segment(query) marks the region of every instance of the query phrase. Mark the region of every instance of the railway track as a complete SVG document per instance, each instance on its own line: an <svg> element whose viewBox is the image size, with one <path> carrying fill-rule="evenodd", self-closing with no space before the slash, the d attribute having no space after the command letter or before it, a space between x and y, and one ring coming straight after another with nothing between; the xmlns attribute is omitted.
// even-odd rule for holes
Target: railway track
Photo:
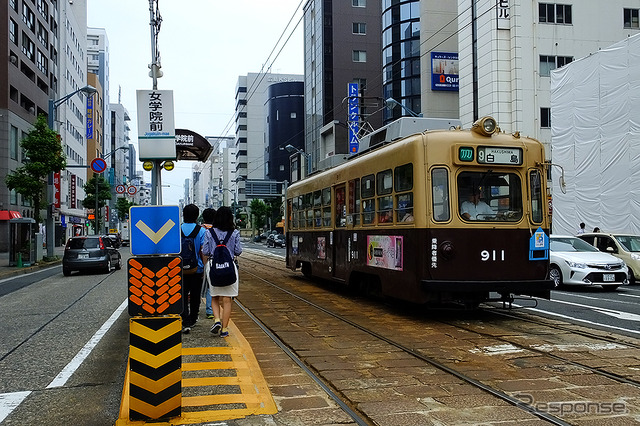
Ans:
<svg viewBox="0 0 640 426"><path fill-rule="evenodd" d="M518 321L515 329L502 331L496 335L456 321L440 321L419 315L402 316L397 307L390 307L359 298L346 297L340 292L332 292L304 280L282 267L277 268L265 263L266 258L258 255L253 259L243 259L250 275L264 293L269 289L267 298L272 301L277 300L278 310L285 308L290 320L298 318L300 311L315 310L370 337L391 347L390 351L398 351L428 365L515 408L552 424L570 424L576 417L603 418L603 410L613 414L638 418L633 406L640 391L640 381L600 366L590 365L590 361L570 359L539 348L543 344L553 345L554 338L545 340L543 336L557 336L557 330L544 322L536 322L537 327L549 327L546 332L536 329L536 346L526 345L517 339L510 339L504 335L522 336L523 321L516 317L508 319ZM348 405L364 411L363 415L371 420L371 415L358 399L349 398L350 390L345 390L342 383L332 381L332 375L317 366L317 361L303 348L300 357L317 374L336 388L336 395L346 399ZM455 342L448 349L442 345L427 345L410 331L429 329L425 337L437 335L447 336ZM404 322L405 331L393 333L393 327L376 327L374 318L386 318L390 316L400 317L392 321L397 324ZM565 338L575 343L579 337L594 340L598 335L587 335L583 332L575 332L566 326L564 330ZM596 387L610 390L608 402L591 393L591 387L580 383L597 383ZM259 319L276 337L282 325L273 325L273 313L269 313L265 319ZM506 344L512 349L503 353L483 353L482 348L499 347ZM283 330L283 344L298 352L298 344L287 337L289 331ZM590 407L593 403L601 405L590 408L591 413L575 413L575 407ZM534 389L544 382L548 384L549 388ZM264 307L255 306L247 309L262 311ZM464 412L456 422L465 423ZM521 388L512 388L519 381L523 382ZM452 404L451 410L465 410ZM570 396L571 405L562 406ZM538 382L532 388L525 382ZM634 370L630 367L628 376L633 376ZM302 329L301 322L295 322L297 328ZM639 346L628 346L632 350L638 350ZM511 380L505 380L504 376L512 376ZM366 315L357 315L358 309ZM540 377L531 377L535 371ZM241 302L245 299L241 291ZM484 320L476 320L480 325Z"/></svg>

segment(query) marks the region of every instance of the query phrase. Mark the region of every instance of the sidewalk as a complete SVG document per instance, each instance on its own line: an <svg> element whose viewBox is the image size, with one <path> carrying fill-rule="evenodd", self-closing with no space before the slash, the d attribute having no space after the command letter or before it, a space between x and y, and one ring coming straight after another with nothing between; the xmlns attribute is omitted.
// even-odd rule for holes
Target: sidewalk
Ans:
<svg viewBox="0 0 640 426"><path fill-rule="evenodd" d="M54 253L57 258L55 261L48 262L40 261L33 265L20 268L16 266L9 266L9 252L4 252L0 253L0 280L22 274L33 272L44 268L61 264L64 251L64 246L54 248Z"/></svg>

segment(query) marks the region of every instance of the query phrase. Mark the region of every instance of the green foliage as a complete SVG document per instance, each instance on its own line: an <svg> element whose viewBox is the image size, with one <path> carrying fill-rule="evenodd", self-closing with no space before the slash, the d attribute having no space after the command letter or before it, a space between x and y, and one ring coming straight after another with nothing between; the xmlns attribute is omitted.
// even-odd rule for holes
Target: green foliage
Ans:
<svg viewBox="0 0 640 426"><path fill-rule="evenodd" d="M22 141L20 145L25 154L24 165L5 177L5 181L9 190L14 190L32 203L37 224L41 223L40 209L44 201L46 205L46 188L48 176L54 172L58 172L66 167L66 159L59 138L58 133L48 127L47 118L41 114L36 120L33 128Z"/></svg>
<svg viewBox="0 0 640 426"><path fill-rule="evenodd" d="M251 213L254 217L254 223L256 228L262 228L265 223L265 219L268 213L269 209L267 205L261 200L257 199L253 199L250 204Z"/></svg>
<svg viewBox="0 0 640 426"><path fill-rule="evenodd" d="M116 207L115 207L120 221L123 221L127 219L129 214L129 210L131 206L135 205L136 204L132 201L128 201L125 197L122 197L118 198L116 203Z"/></svg>

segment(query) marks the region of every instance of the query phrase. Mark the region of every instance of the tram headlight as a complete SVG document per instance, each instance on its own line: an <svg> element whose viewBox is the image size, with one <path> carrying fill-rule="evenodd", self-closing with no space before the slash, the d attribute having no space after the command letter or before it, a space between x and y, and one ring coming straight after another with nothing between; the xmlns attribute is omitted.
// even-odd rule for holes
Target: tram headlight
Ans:
<svg viewBox="0 0 640 426"><path fill-rule="evenodd" d="M491 117L487 116L478 120L474 123L471 130L484 136L490 136L498 130L496 121Z"/></svg>

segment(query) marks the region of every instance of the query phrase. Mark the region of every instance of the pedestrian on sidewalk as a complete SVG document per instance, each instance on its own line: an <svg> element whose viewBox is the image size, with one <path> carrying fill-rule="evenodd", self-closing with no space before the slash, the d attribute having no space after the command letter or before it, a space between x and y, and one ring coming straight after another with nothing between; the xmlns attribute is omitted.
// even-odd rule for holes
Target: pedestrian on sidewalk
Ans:
<svg viewBox="0 0 640 426"><path fill-rule="evenodd" d="M209 262L217 245L212 234L215 232L219 241L223 241L226 237L228 233L232 233L226 245L233 258L239 256L242 252L242 246L240 238L240 233L235 228L233 214L229 207L224 206L219 208L215 215L214 226L206 233L202 251L205 262ZM211 329L212 334L224 337L228 336L228 326L231 314L232 304L233 297L237 297L239 288L238 280L233 284L225 286L216 286L212 282L210 289L212 300L212 306L214 317L214 323Z"/></svg>
<svg viewBox="0 0 640 426"><path fill-rule="evenodd" d="M201 296L205 301L205 305L206 315L207 319L214 319L214 316L212 308L212 301L211 294L209 286L209 276L210 262L204 262L204 271L203 276L204 276L202 288L201 292ZM215 218L216 210L212 208L207 208L203 210L202 217L203 221L202 226L207 230L212 228Z"/></svg>
<svg viewBox="0 0 640 426"><path fill-rule="evenodd" d="M197 267L192 269L187 270L183 269L184 303L184 307L182 315L183 327L183 333L190 333L191 328L197 323L201 297L200 298L203 276L204 266L201 251L204 240L206 234L206 230L198 225L197 221L199 214L199 208L194 204L188 204L183 209L183 223L181 226L181 235L184 242L186 239L193 240L193 249L197 262ZM185 254L181 253L183 260L183 267L185 260ZM183 252L186 245L181 243ZM199 229L196 235L195 231L196 227Z"/></svg>

